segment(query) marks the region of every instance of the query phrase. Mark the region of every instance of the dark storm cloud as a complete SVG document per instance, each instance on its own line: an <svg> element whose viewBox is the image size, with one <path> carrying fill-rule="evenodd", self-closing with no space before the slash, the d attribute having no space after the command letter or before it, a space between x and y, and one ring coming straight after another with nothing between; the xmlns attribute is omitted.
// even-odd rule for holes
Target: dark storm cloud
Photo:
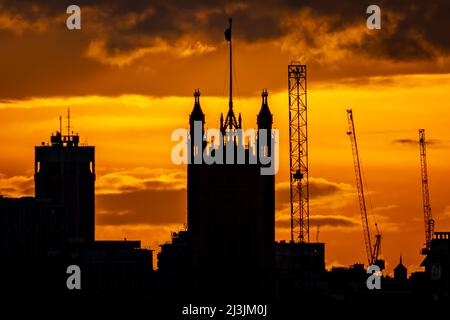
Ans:
<svg viewBox="0 0 450 320"><path fill-rule="evenodd" d="M450 25L448 17L450 10L450 2L443 0L430 2L417 0L379 1L360 1L356 0L342 1L311 0L309 1L285 1L288 5L296 2L303 3L305 7L310 8L313 14L319 17L334 17L331 29L336 31L343 30L350 25L356 23L365 25L367 16L365 12L367 7L372 4L378 5L381 9L381 30L366 33L362 42L347 44L349 49L376 57L399 60L433 59L438 53L448 54L450 50L450 38L446 35Z"/></svg>
<svg viewBox="0 0 450 320"><path fill-rule="evenodd" d="M237 26L235 36L250 41L277 39L296 31L286 25L286 20L298 18L301 10L310 10L312 19L326 19L329 25L327 33L345 31L348 26L359 24L365 25L367 16L366 7L373 3L366 1L283 0L255 1L196 1L192 0L142 1L110 1L102 0L92 1L82 0L75 3L87 12L83 19L83 27L94 36L100 37L106 40L106 48L111 52L119 50L131 50L146 44L153 38L158 37L171 41L186 35L194 35L213 42L223 41L223 33L228 15L232 15ZM450 39L447 34L450 24L447 14L450 10L450 2L442 0L432 2L399 0L401 1L378 1L382 14L382 30L365 33L363 41L341 44L345 48L377 57L398 60L433 59L439 54L446 54L450 52ZM65 8L73 1L20 1L4 0L1 8L29 20L37 20L52 16L65 15ZM301 29L303 38L311 49L323 45L316 36L316 30Z"/></svg>
<svg viewBox="0 0 450 320"><path fill-rule="evenodd" d="M403 74L450 73L450 40L446 35L450 22L445 15L450 5L442 0L433 2L379 1L382 12L382 30L366 30L366 8L371 3L363 1L288 0L246 1L144 0L82 0L73 2L64 0L0 0L0 68L3 77L0 81L0 99L22 99L30 97L139 94L157 96L183 96L191 93L193 87L199 87L210 96L223 94L224 73L216 70L226 70L226 43L224 35L228 17L233 16L233 39L237 39L235 59L240 85L239 91L242 96L251 96L263 86L275 91L285 90L285 65L288 61L297 60L310 65L310 81L354 85L372 84L374 76L387 76ZM67 6L75 3L81 7L81 30L68 31L65 24Z"/></svg>

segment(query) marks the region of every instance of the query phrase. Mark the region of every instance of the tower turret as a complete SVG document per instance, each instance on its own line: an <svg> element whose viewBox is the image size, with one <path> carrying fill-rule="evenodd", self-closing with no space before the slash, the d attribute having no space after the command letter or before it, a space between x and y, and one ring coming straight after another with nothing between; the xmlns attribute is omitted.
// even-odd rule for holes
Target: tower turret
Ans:
<svg viewBox="0 0 450 320"><path fill-rule="evenodd" d="M203 142L204 129L205 121L205 116L201 108L200 103L200 92L198 88L194 92L194 96L195 100L193 109L189 117L190 131L189 156L191 163L200 163L202 154L205 146L205 142Z"/></svg>
<svg viewBox="0 0 450 320"><path fill-rule="evenodd" d="M272 146L272 135L271 128L272 130L273 117L269 109L268 104L268 93L267 89L264 89L261 94L262 98L262 103L260 111L257 116L258 134L258 142L259 146L258 148L260 157L263 153L266 156L271 156ZM265 135L261 137L262 131L260 130L265 130ZM265 145L261 150L261 146L260 141ZM259 140L262 139L262 141Z"/></svg>
<svg viewBox="0 0 450 320"><path fill-rule="evenodd" d="M264 89L261 94L262 98L262 103L260 111L257 117L257 124L259 129L272 129L273 117L268 106L268 93L267 89Z"/></svg>
<svg viewBox="0 0 450 320"><path fill-rule="evenodd" d="M195 100L193 109L190 115L189 120L190 126L192 130L194 123L194 121L201 121L204 126L205 120L205 116L201 108L200 103L200 94L201 96L199 89L194 90L194 96Z"/></svg>

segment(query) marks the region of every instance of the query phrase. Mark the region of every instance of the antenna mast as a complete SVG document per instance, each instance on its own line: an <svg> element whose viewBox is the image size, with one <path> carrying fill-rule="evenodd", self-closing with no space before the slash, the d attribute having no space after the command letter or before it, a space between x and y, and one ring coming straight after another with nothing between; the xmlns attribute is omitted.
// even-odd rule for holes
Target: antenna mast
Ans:
<svg viewBox="0 0 450 320"><path fill-rule="evenodd" d="M70 108L68 108L67 121L67 136L70 136L71 135L70 130L71 125L70 122Z"/></svg>
<svg viewBox="0 0 450 320"><path fill-rule="evenodd" d="M232 19L230 16L229 21L230 38L229 43L229 63L230 77L229 99L229 108L231 109L233 108L232 93L232 39L231 35L232 25Z"/></svg>
<svg viewBox="0 0 450 320"><path fill-rule="evenodd" d="M226 117L225 122L221 130L224 133L226 129L236 129L241 128L241 121L238 122L236 118L233 110L232 89L232 33L232 20L230 16L229 21L229 28L225 32L225 38L229 43L229 68L230 72L229 87L230 85L229 92L229 109Z"/></svg>

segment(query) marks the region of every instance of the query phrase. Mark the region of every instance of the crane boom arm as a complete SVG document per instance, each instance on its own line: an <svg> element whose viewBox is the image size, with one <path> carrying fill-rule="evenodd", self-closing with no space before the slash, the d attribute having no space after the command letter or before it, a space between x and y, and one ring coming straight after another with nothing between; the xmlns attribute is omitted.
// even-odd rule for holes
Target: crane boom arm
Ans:
<svg viewBox="0 0 450 320"><path fill-rule="evenodd" d="M353 155L354 168L356 180L360 210L363 228L365 243L367 257L369 265L372 265L373 261L372 247L370 237L370 230L369 230L367 214L362 177L361 173L359 156L354 125L352 109L348 109L347 111L349 131L347 133L350 137Z"/></svg>
<svg viewBox="0 0 450 320"><path fill-rule="evenodd" d="M431 240L433 236L434 232L434 221L432 217L430 202L429 193L428 180L427 169L426 152L425 129L419 129L420 158L421 162L421 171L422 187L423 207L424 213L425 235L425 251L427 251L430 247Z"/></svg>

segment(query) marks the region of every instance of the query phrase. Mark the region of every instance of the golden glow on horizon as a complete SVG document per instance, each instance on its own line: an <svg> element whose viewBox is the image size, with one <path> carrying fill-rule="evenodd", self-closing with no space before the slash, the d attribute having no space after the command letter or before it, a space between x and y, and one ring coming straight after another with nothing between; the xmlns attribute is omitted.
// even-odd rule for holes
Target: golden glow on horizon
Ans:
<svg viewBox="0 0 450 320"><path fill-rule="evenodd" d="M326 241L327 264L347 265L351 263L364 261L364 248L355 193L351 150L347 135L346 108L354 108L355 124L367 182L377 219L383 233L382 252L389 262L388 271L396 265L400 251L408 268L416 269L421 261L418 252L422 245L423 235L418 145L394 142L396 140L417 140L417 129L423 127L427 129L427 138L436 142L428 150L431 200L438 230L450 229L450 205L446 191L450 169L447 162L450 157L450 132L448 128L450 94L448 90L450 75L413 75L371 78L367 84L328 86L310 83L308 95L309 112L310 162L311 175L317 184L337 189L337 193L319 195L312 200L311 215L321 221L329 221L331 216L347 221L348 225L325 225L320 227L320 241ZM188 118L193 106L193 97L153 97L138 95L121 95L115 97L95 96L35 98L0 102L0 138L4 152L0 156L0 188L5 191L10 186L18 195L21 188L32 183L33 146L47 140L50 133L58 129L58 115L66 113L67 106L71 108L75 131L80 133L81 141L87 138L89 143L96 146L97 190L101 195L125 193L128 189L182 190L185 185L185 167L175 167L170 160L170 152L175 143L169 140L173 129L188 127ZM171 230L182 228L182 223L152 225L143 223L123 225L97 225L97 235L99 239L115 238L142 239L145 245L157 250L159 244L169 239ZM269 91L269 106L274 116L274 127L280 129L280 171L276 178L278 190L288 181L287 93ZM220 112L227 112L227 97L210 97L202 91L201 106L206 115L207 128L218 127ZM260 93L256 92L252 98L235 99L235 111L242 113L245 129L256 127L256 115L261 105ZM277 221L286 220L290 215L287 207L278 207ZM288 239L288 228L277 226L277 239ZM148 203L148 215L163 215L166 213L152 211L152 204ZM315 225L311 225L311 239L315 239ZM104 214L99 205L97 214Z"/></svg>

